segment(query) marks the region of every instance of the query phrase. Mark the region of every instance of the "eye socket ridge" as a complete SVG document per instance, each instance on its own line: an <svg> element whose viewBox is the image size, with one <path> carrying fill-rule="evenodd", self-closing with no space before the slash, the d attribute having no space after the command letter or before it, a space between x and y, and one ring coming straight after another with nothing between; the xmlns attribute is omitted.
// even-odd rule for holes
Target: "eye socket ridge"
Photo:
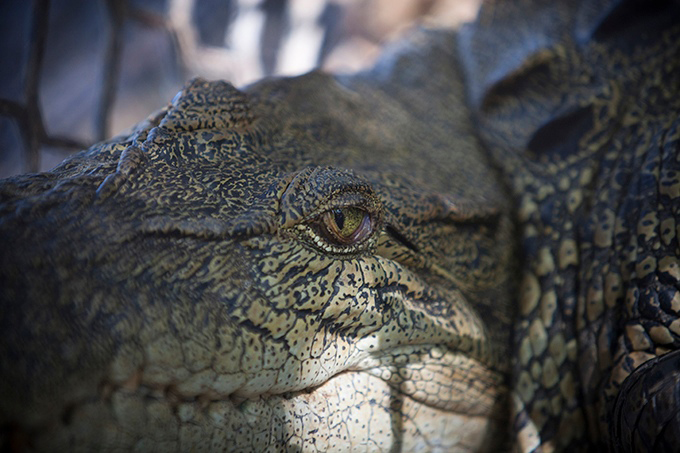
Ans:
<svg viewBox="0 0 680 453"><path fill-rule="evenodd" d="M382 228L382 221L384 214L382 200L371 191L362 187L357 189L338 191L326 197L305 220L293 226L293 230L298 237L306 243L323 252L341 256L352 255L365 252L373 246L378 233Z"/></svg>

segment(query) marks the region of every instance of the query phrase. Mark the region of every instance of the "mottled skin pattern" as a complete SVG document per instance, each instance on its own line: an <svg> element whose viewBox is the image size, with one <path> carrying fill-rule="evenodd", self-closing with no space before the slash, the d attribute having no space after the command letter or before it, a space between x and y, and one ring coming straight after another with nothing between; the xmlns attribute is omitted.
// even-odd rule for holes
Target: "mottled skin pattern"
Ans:
<svg viewBox="0 0 680 453"><path fill-rule="evenodd" d="M466 75L469 102L482 140L502 169L518 203L517 212L524 262L514 339L515 352L513 406L517 445L524 451L606 451L678 451L680 447L680 138L680 8L679 2L630 2L620 1L543 3L530 1L486 3L475 26L462 30L458 46Z"/></svg>
<svg viewBox="0 0 680 453"><path fill-rule="evenodd" d="M458 32L419 32L387 53L371 72L336 78L314 73L295 79L262 82L241 92L226 84L194 81L165 109L130 134L75 156L51 172L8 180L1 185L0 370L2 441L16 449L60 450L401 451L676 451L680 442L680 247L680 25L677 2L486 2L476 23Z"/></svg>
<svg viewBox="0 0 680 453"><path fill-rule="evenodd" d="M459 101L463 89L454 65L438 69L438 61L455 61L452 33L422 33L387 53L373 72L337 79L315 73L291 80L267 81L241 92L224 82L193 81L163 110L132 133L74 156L51 172L6 180L0 188L2 199L0 354L0 419L7 444L51 451L448 451L495 450L506 441L512 299L517 278L509 205L473 134L468 112ZM338 210L365 222L360 234L343 243L328 232Z"/></svg>

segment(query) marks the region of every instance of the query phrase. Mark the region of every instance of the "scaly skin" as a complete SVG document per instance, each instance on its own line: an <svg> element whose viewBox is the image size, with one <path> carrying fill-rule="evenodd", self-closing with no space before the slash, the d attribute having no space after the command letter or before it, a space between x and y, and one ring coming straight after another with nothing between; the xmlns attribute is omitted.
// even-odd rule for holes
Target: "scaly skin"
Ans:
<svg viewBox="0 0 680 453"><path fill-rule="evenodd" d="M680 443L680 229L680 5L619 1L559 2L487 1L476 23L455 33L419 33L392 51L370 72L336 79L316 73L296 79L262 82L241 93L226 84L195 82L168 109L139 127L136 134L92 148L50 173L14 179L2 185L1 337L1 411L5 442L44 449L234 450L251 451L505 451L512 445L516 451L676 451ZM351 225L343 237L324 232L336 223ZM521 256L514 252L513 231L518 233Z"/></svg>
<svg viewBox="0 0 680 453"><path fill-rule="evenodd" d="M509 206L472 133L455 65L441 71L438 61L454 61L451 33L421 33L388 54L373 72L339 80L315 73L295 79L264 82L242 93L224 82L194 81L164 110L139 126L133 134L97 146L70 159L51 172L9 179L2 184L1 259L0 422L4 424L4 441L12 446L51 451L458 451L497 450L506 439L508 414L507 391L514 259ZM353 215L366 223L358 236L342 243L326 231L341 207L349 223Z"/></svg>
<svg viewBox="0 0 680 453"><path fill-rule="evenodd" d="M493 2L486 3L475 25L462 31L459 42L471 106L482 138L515 194L524 265L514 337L513 417L519 451L676 451L680 450L680 248L680 144L680 4L615 1L544 3L533 1Z"/></svg>

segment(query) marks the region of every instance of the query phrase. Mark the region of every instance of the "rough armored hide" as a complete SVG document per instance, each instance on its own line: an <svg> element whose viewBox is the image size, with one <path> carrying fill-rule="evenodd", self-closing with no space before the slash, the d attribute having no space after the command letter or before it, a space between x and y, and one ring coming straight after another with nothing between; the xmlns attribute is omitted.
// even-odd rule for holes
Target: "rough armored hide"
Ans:
<svg viewBox="0 0 680 453"><path fill-rule="evenodd" d="M441 70L437 61L453 61L452 34L420 33L388 55L374 71L342 80L315 73L295 79L265 82L241 92L224 82L193 81L169 106L131 134L74 156L52 172L5 181L2 187L2 366L3 422L11 422L8 436L25 436L36 449L118 449L279 451L464 449L501 443L507 418L506 389L509 361L512 237L507 203L473 136L467 113L458 100L462 89L454 66Z"/></svg>
<svg viewBox="0 0 680 453"><path fill-rule="evenodd" d="M519 2L487 2L476 23L457 32L418 32L386 52L373 70L344 78L312 73L300 78L264 81L241 91L224 82L192 81L168 106L126 135L73 156L51 172L14 178L0 184L0 330L0 405L1 441L15 450L408 451L559 451L672 451L680 445L679 353L680 273L677 220L679 207L680 4L620 2L550 4Z"/></svg>
<svg viewBox="0 0 680 453"><path fill-rule="evenodd" d="M476 26L464 30L460 39L461 59L465 68L469 103L477 120L477 131L515 193L524 265L514 330L513 402L518 440L525 451L544 443L544 449L573 450L607 446L615 451L677 451L680 447L680 341L680 257L678 215L680 208L680 5L677 1L644 3L615 1L595 6L589 2L542 5L537 2L492 3L482 10Z"/></svg>

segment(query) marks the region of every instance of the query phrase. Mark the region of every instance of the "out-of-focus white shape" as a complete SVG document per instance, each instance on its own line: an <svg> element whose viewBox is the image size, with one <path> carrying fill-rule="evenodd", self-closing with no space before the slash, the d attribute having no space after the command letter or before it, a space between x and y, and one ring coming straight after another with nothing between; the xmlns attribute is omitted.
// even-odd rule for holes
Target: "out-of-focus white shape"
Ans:
<svg viewBox="0 0 680 453"><path fill-rule="evenodd" d="M169 2L168 17L168 27L175 32L182 60L188 73L186 77L199 76L209 79L225 79L237 86L257 80L263 76L260 60L259 41L265 17L258 7L260 0L239 0L237 15L230 33L225 33L225 41L232 45L230 49L219 47L201 45L195 28L191 23L195 0L173 0Z"/></svg>
<svg viewBox="0 0 680 453"><path fill-rule="evenodd" d="M265 21L265 17L260 7L260 0L239 0L237 14L225 39L227 47L231 50L234 60L234 76L239 84L252 82L264 76L260 56L261 58L260 42Z"/></svg>
<svg viewBox="0 0 680 453"><path fill-rule="evenodd" d="M435 26L457 27L464 23L473 21L476 17L481 6L481 0L439 0L433 5L426 18L426 22Z"/></svg>
<svg viewBox="0 0 680 453"><path fill-rule="evenodd" d="M324 36L324 31L320 24L320 17L328 3L324 0L291 0L289 5L290 23L290 32L284 37L275 73L283 75L297 75L308 71L316 67Z"/></svg>

